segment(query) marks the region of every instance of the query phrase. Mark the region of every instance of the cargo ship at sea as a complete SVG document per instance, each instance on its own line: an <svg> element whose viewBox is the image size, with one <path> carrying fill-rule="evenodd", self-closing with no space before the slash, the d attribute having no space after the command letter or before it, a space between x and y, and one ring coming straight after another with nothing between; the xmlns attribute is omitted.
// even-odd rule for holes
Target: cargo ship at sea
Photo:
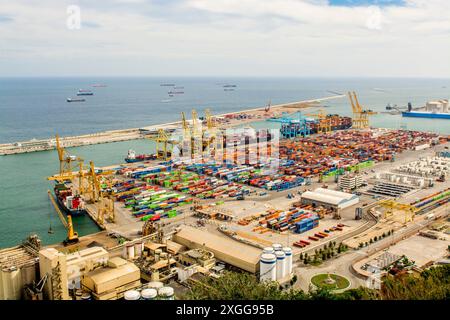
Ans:
<svg viewBox="0 0 450 320"><path fill-rule="evenodd" d="M94 95L94 93L88 90L79 89L78 93L77 91L77 96L90 96Z"/></svg>
<svg viewBox="0 0 450 320"><path fill-rule="evenodd" d="M440 100L438 101L433 101L427 102L425 107L414 110L412 109L412 105L408 103L408 111L402 112L402 116L405 117L429 118L446 119L450 119L450 108L448 100Z"/></svg>
<svg viewBox="0 0 450 320"><path fill-rule="evenodd" d="M85 203L83 199L78 195L74 195L71 186L65 183L57 183L54 187L54 192L56 199L58 205L61 210L68 215L75 216L81 216L86 214Z"/></svg>
<svg viewBox="0 0 450 320"><path fill-rule="evenodd" d="M65 101L70 102L85 102L86 100L82 98L67 98L67 100Z"/></svg>

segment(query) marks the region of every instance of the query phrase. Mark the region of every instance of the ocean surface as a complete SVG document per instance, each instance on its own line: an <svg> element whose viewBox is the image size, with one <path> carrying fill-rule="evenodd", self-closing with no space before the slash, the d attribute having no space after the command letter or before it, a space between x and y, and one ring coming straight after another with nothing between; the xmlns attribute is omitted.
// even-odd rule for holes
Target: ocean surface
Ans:
<svg viewBox="0 0 450 320"><path fill-rule="evenodd" d="M202 117L204 108L210 108L214 114L223 113L264 106L270 101L274 104L319 98L355 90L362 105L376 111L384 111L388 103L402 107L410 102L415 106L422 106L429 100L448 99L450 95L450 79L316 79L196 78L37 78L0 78L0 143L12 142L51 137L57 133L62 136L83 134L115 129L132 128L179 120L181 110L189 114L194 107ZM65 239L65 231L47 196L47 190L53 186L45 178L57 172L58 164L56 150L10 156L0 156L0 248L16 245L30 233L37 233L46 245ZM122 163L128 149L134 149L140 153L154 152L154 144L148 140L131 141L72 148L68 151L100 166ZM379 114L371 118L371 125L376 127L403 128L450 134L450 121L442 119L403 118L397 115ZM323 102L325 112L351 116L351 111L347 97ZM99 230L88 217L77 217L73 223L81 236ZM94 96L85 96L86 102L76 103L66 103L67 97L75 97L79 88L94 91ZM172 83L181 88L174 90L185 92L172 97L167 96L172 87L159 86L163 83ZM232 84L237 86L234 91L224 91L223 84ZM93 84L104 84L106 87L92 87ZM47 233L50 226L54 234Z"/></svg>

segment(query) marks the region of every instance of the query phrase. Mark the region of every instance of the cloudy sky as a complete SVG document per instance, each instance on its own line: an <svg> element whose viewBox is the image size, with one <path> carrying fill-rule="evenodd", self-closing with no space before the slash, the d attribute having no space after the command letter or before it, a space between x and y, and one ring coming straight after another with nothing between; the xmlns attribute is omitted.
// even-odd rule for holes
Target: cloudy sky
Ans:
<svg viewBox="0 0 450 320"><path fill-rule="evenodd" d="M0 0L0 76L82 76L91 75L162 76L218 76L337 77L341 76L450 77L450 1L446 0L97 0ZM81 25L78 29L77 7L80 11Z"/></svg>

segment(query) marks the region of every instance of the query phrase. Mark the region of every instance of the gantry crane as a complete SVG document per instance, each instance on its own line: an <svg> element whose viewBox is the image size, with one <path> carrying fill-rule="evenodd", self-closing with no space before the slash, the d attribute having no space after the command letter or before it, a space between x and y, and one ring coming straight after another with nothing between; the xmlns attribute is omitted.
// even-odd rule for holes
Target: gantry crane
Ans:
<svg viewBox="0 0 450 320"><path fill-rule="evenodd" d="M378 203L378 205L383 207L385 208L384 217L386 220L394 215L394 210L399 211L404 213L404 219L403 223L406 224L409 222L414 221L414 219L415 215L418 210L416 207L408 204L405 204L399 203L393 200L383 200Z"/></svg>
<svg viewBox="0 0 450 320"><path fill-rule="evenodd" d="M94 162L90 160L90 166L88 176L89 185L87 193L91 194L90 195L90 203L97 203L97 221L100 225L104 225L105 215L110 222L115 222L115 214L114 201L111 194L109 192L112 186L112 183L108 181L108 176L109 178L114 171L104 171L100 173L96 173L95 170ZM105 189L101 187L102 181L103 178L106 183L108 188Z"/></svg>
<svg viewBox="0 0 450 320"><path fill-rule="evenodd" d="M316 118L317 118L318 122L318 126L317 133L327 133L332 131L332 121L330 117L328 117L326 113L321 109L315 114L306 114L304 115Z"/></svg>
<svg viewBox="0 0 450 320"><path fill-rule="evenodd" d="M352 118L353 124L353 128L360 129L365 129L370 127L369 122L369 116L376 114L378 113L368 109L363 109L359 102L359 101L355 92L351 93L352 92L348 92L348 94L351 104L353 115L353 120Z"/></svg>
<svg viewBox="0 0 450 320"><path fill-rule="evenodd" d="M64 245L67 245L75 243L79 242L78 233L74 231L71 215L67 215L67 222L66 220L50 191L49 189L48 191L48 195L63 225L67 231L67 238L63 241Z"/></svg>
<svg viewBox="0 0 450 320"><path fill-rule="evenodd" d="M71 155L62 147L60 141L59 136L57 133L55 137L56 143L56 147L58 155L60 166L59 174L62 176L67 174L68 175L72 174L73 167L73 163L82 160L82 159L76 156L72 155Z"/></svg>
<svg viewBox="0 0 450 320"><path fill-rule="evenodd" d="M156 151L157 159L163 160L166 161L170 159L172 154L172 146L177 144L177 142L170 139L168 135L164 129L159 129L158 134L156 137L151 137L150 139L156 142Z"/></svg>
<svg viewBox="0 0 450 320"><path fill-rule="evenodd" d="M210 146L214 144L217 138L217 130L215 120L212 116L210 110L208 109L205 110L205 114L206 128L200 125L197 111L194 108L191 113L192 117L191 125L189 126L184 112L181 113L181 120L183 131L183 139L179 142L182 146L181 151L188 149L192 159L197 155L202 154L205 150L209 150Z"/></svg>

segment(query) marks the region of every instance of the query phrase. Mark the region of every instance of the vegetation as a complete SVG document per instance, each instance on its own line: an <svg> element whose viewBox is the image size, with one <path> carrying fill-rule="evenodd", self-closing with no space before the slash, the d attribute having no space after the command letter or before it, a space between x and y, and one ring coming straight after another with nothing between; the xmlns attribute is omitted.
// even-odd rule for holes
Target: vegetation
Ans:
<svg viewBox="0 0 450 320"><path fill-rule="evenodd" d="M270 282L260 283L255 276L247 273L225 272L223 276L218 279L207 278L194 284L191 289L183 298L197 300L201 299L206 300L216 299L221 300L265 300L269 299L278 300L419 300L424 299L435 300L450 299L450 265L434 267L424 271L418 276L408 274L404 274L400 276L388 276L384 281L380 290L371 289L362 287L354 289L350 289L340 293L334 293L327 288L323 287L306 293L301 290L293 289L292 286L297 279L292 278L290 289L282 290L276 282Z"/></svg>
<svg viewBox="0 0 450 320"><path fill-rule="evenodd" d="M308 258L307 253L303 254L300 254L300 260L306 265L308 264L316 266L329 259L341 253L348 251L348 246L341 243L337 246L335 241L333 241L328 244L325 244L323 248L315 250L312 260Z"/></svg>
<svg viewBox="0 0 450 320"><path fill-rule="evenodd" d="M313 277L312 276L311 282L318 288L324 288L332 290L338 290L347 288L350 284L350 282L344 277L338 275L332 274L330 274L331 279L332 279L336 282L332 283L327 283L326 281L328 278L328 274L319 274Z"/></svg>

